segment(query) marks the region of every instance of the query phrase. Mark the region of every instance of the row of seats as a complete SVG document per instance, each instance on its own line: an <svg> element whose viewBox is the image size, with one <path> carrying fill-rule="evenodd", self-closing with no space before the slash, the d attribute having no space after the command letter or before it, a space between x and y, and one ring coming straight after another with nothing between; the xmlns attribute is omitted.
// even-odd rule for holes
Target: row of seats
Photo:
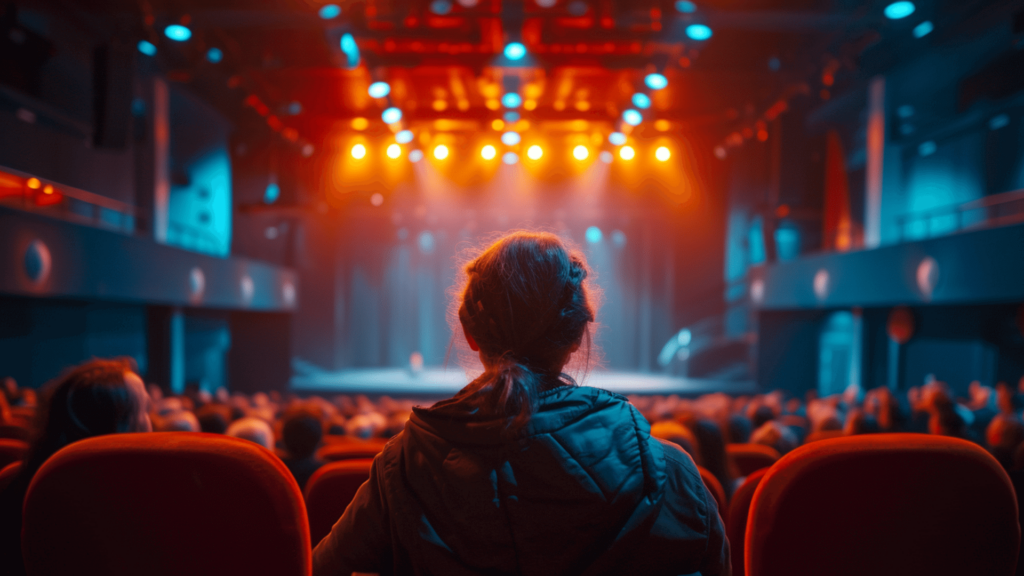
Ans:
<svg viewBox="0 0 1024 576"><path fill-rule="evenodd" d="M344 459L324 466L311 478L304 497L291 475L271 452L244 440L202 433L153 433L103 436L80 441L60 451L37 472L26 498L23 545L29 574L92 573L114 576L138 573L141 565L152 575L255 573L307 576L310 571L310 545L326 535L369 473L370 458ZM734 573L758 576L785 574L889 575L917 573L1012 575L1020 541L1016 498L1007 474L993 457L973 443L953 438L913 434L883 434L840 438L809 444L750 474L727 506L723 489L706 469L701 474L720 506L733 549ZM0 484L13 473L16 463L0 472Z"/></svg>

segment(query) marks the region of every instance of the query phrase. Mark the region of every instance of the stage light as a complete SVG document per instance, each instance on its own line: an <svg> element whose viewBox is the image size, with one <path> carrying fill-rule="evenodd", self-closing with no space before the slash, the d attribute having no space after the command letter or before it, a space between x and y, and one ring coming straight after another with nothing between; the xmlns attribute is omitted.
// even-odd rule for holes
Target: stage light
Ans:
<svg viewBox="0 0 1024 576"><path fill-rule="evenodd" d="M670 150L666 147L663 146L656 149L655 155L658 160L663 162L668 160L671 156Z"/></svg>
<svg viewBox="0 0 1024 576"><path fill-rule="evenodd" d="M402 118L402 111L395 107L390 107L383 111L381 118L387 124L391 124L399 122Z"/></svg>
<svg viewBox="0 0 1024 576"><path fill-rule="evenodd" d="M405 144L411 142L414 138L413 133L409 130L402 130L395 135L395 139L397 143L401 144Z"/></svg>
<svg viewBox="0 0 1024 576"><path fill-rule="evenodd" d="M191 30L187 27L179 24L173 24L166 27L164 31L165 36L170 39L176 41L181 42L189 40L191 38L192 34Z"/></svg>
<svg viewBox="0 0 1024 576"><path fill-rule="evenodd" d="M206 56L207 60L212 63L218 63L222 61L223 57L223 52L219 48L213 47L207 51Z"/></svg>
<svg viewBox="0 0 1024 576"><path fill-rule="evenodd" d="M334 4L326 4L319 9L318 13L321 18L327 20L335 18L341 14L341 9L338 5Z"/></svg>
<svg viewBox="0 0 1024 576"><path fill-rule="evenodd" d="M706 25L702 24L692 24L686 27L686 35L693 40L700 41L706 40L712 37L713 33L712 29Z"/></svg>
<svg viewBox="0 0 1024 576"><path fill-rule="evenodd" d="M625 144L627 140L626 136L620 132L614 132L609 135L608 139L611 144L618 146Z"/></svg>
<svg viewBox="0 0 1024 576"><path fill-rule="evenodd" d="M385 98L390 92L390 86L387 82L379 81L371 84L368 89L369 96L373 98Z"/></svg>
<svg viewBox="0 0 1024 576"><path fill-rule="evenodd" d="M36 178L32 177L26 181L26 186L31 189L35 190L40 188L42 184L40 180Z"/></svg>
<svg viewBox="0 0 1024 576"><path fill-rule="evenodd" d="M638 126L642 121L642 116L640 112L634 109L628 109L623 112L622 118L624 122L632 126Z"/></svg>
<svg viewBox="0 0 1024 576"><path fill-rule="evenodd" d="M362 144L357 144L352 147L351 152L352 157L356 159L361 159L365 157L366 153L366 147Z"/></svg>
<svg viewBox="0 0 1024 576"><path fill-rule="evenodd" d="M151 57L156 55L157 49L155 45L145 40L140 40L137 45L138 50L143 54Z"/></svg>
<svg viewBox="0 0 1024 576"><path fill-rule="evenodd" d="M667 79L664 75L657 73L653 73L646 75L644 81L647 87L653 90L659 90L665 88L668 83Z"/></svg>
<svg viewBox="0 0 1024 576"><path fill-rule="evenodd" d="M48 184L43 187L43 193L47 195L53 195L55 190L53 186L49 184Z"/></svg>
<svg viewBox="0 0 1024 576"><path fill-rule="evenodd" d="M587 228L585 235L587 242L594 244L598 243L602 240L603 234L600 228L595 226L592 226Z"/></svg>
<svg viewBox="0 0 1024 576"><path fill-rule="evenodd" d="M393 158L391 159L396 159L400 157L402 152L401 146L398 144L392 144L388 146L386 153L388 157Z"/></svg>
<svg viewBox="0 0 1024 576"><path fill-rule="evenodd" d="M513 92L509 92L502 96L501 101L502 105L507 108L518 108L522 103L522 99L520 95Z"/></svg>
<svg viewBox="0 0 1024 576"><path fill-rule="evenodd" d="M924 21L917 25L913 30L913 36L916 38L921 38L929 34L934 30L934 26L931 21Z"/></svg>
<svg viewBox="0 0 1024 576"><path fill-rule="evenodd" d="M370 202L373 206L378 207L383 204L384 198L381 193L373 193L370 198Z"/></svg>
<svg viewBox="0 0 1024 576"><path fill-rule="evenodd" d="M520 135L518 133L510 131L511 132L506 132L501 136L501 140L505 145L509 146L513 146L519 143L521 139Z"/></svg>
<svg viewBox="0 0 1024 576"><path fill-rule="evenodd" d="M578 160L582 161L588 158L589 154L589 150L586 146L582 145L577 145L573 150L573 156Z"/></svg>
<svg viewBox="0 0 1024 576"><path fill-rule="evenodd" d="M350 124L353 129L359 131L365 130L368 126L369 122L366 118L361 117L353 118Z"/></svg>
<svg viewBox="0 0 1024 576"><path fill-rule="evenodd" d="M635 107L641 109L648 109L651 105L651 101L650 97L643 93L639 92L632 95L632 102Z"/></svg>
<svg viewBox="0 0 1024 576"><path fill-rule="evenodd" d="M449 155L449 151L448 147L442 144L435 147L433 151L434 157L439 160L445 160Z"/></svg>
<svg viewBox="0 0 1024 576"><path fill-rule="evenodd" d="M619 156L624 160L632 160L635 156L635 150L630 146L623 146L619 151Z"/></svg>
<svg viewBox="0 0 1024 576"><path fill-rule="evenodd" d="M347 68L354 68L359 65L360 59L360 54L357 42L351 33L344 33L340 40L340 49L345 55Z"/></svg>
<svg viewBox="0 0 1024 576"><path fill-rule="evenodd" d="M509 111L503 115L503 119L505 123L513 124L519 121L520 117L519 113L513 111Z"/></svg>
<svg viewBox="0 0 1024 576"><path fill-rule="evenodd" d="M485 105L488 110L496 111L501 108L501 103L498 99L494 98L489 98L485 101Z"/></svg>
<svg viewBox="0 0 1024 576"><path fill-rule="evenodd" d="M610 164L614 158L612 153L608 150L604 150L598 155L601 161L606 164Z"/></svg>
<svg viewBox="0 0 1024 576"><path fill-rule="evenodd" d="M528 148L527 154L528 157L533 160L539 160L543 155L543 149L538 145L533 145Z"/></svg>
<svg viewBox="0 0 1024 576"><path fill-rule="evenodd" d="M415 163L421 161L423 158L423 152L418 149L414 149L409 154L409 158L411 162Z"/></svg>
<svg viewBox="0 0 1024 576"><path fill-rule="evenodd" d="M494 119L491 124L492 129L496 131L500 131L504 129L505 124L502 119Z"/></svg>
<svg viewBox="0 0 1024 576"><path fill-rule="evenodd" d="M272 204L277 201L280 195L280 188L277 182L269 182L265 190L264 197L264 203L268 204Z"/></svg>
<svg viewBox="0 0 1024 576"><path fill-rule="evenodd" d="M452 3L448 0L434 0L430 5L430 10L436 14L444 16L450 13L452 9Z"/></svg>
<svg viewBox="0 0 1024 576"><path fill-rule="evenodd" d="M513 42L506 45L504 52L505 57L510 60L515 61L521 60L526 54L526 47L521 43L517 42Z"/></svg>
<svg viewBox="0 0 1024 576"><path fill-rule="evenodd" d="M507 165L513 165L517 163L519 159L518 155L513 152L506 152L502 158L503 163Z"/></svg>
<svg viewBox="0 0 1024 576"><path fill-rule="evenodd" d="M688 0L679 0L675 3L675 7L678 12L686 14L690 14L696 12L697 6L692 2Z"/></svg>
<svg viewBox="0 0 1024 576"><path fill-rule="evenodd" d="M537 105L537 101L533 99L529 99L524 101L523 106L525 110L530 111L536 109Z"/></svg>
<svg viewBox="0 0 1024 576"><path fill-rule="evenodd" d="M486 160L493 160L496 156L496 148L492 145L485 145L481 150L481 156Z"/></svg>
<svg viewBox="0 0 1024 576"><path fill-rule="evenodd" d="M901 1L894 2L885 7L884 14L888 19L897 20L907 17L914 13L916 9L914 3L906 0L899 0Z"/></svg>

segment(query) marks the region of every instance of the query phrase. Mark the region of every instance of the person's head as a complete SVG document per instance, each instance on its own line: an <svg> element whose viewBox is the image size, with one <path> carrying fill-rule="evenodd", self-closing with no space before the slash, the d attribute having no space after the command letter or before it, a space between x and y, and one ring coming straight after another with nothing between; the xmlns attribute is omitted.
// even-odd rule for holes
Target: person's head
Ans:
<svg viewBox="0 0 1024 576"><path fill-rule="evenodd" d="M752 433L750 440L751 443L761 444L773 447L781 454L785 454L797 447L797 439L794 433L787 427L773 420L766 422Z"/></svg>
<svg viewBox="0 0 1024 576"><path fill-rule="evenodd" d="M510 430L518 429L529 420L538 391L546 386L558 385L561 372L573 353L582 348L589 358L590 346L590 325L595 319L595 308L586 281L589 271L583 255L569 250L557 236L547 233L515 232L498 239L465 267L466 283L457 301L459 322L470 348L478 353L485 369L484 375L468 388L465 397L491 413L509 418Z"/></svg>
<svg viewBox="0 0 1024 576"><path fill-rule="evenodd" d="M729 417L727 425L728 443L747 443L753 430L752 422L745 416L741 414L735 414Z"/></svg>
<svg viewBox="0 0 1024 576"><path fill-rule="evenodd" d="M202 432L220 434L225 434L229 423L231 420L231 408L225 404L217 403L209 403L198 409L195 414Z"/></svg>
<svg viewBox="0 0 1024 576"><path fill-rule="evenodd" d="M695 436L689 429L675 421L668 420L664 421L656 422L651 425L651 436L676 444L689 454L697 465L702 465L701 455L699 449L699 443Z"/></svg>
<svg viewBox="0 0 1024 576"><path fill-rule="evenodd" d="M720 427L712 421L704 419L694 423L690 428L697 442L696 448L700 454L701 465L708 470L719 480L726 492L727 496L732 496L732 474L729 468L725 447L725 443Z"/></svg>
<svg viewBox="0 0 1024 576"><path fill-rule="evenodd" d="M45 388L44 397L37 421L37 434L25 466L34 472L47 458L66 445L86 438L108 434L152 431L152 426L148 413L149 398L142 380L134 371L132 359L119 358L109 360L95 359L71 368Z"/></svg>
<svg viewBox="0 0 1024 576"><path fill-rule="evenodd" d="M235 421L228 427L226 435L250 441L260 445L270 450L274 449L274 436L273 431L269 424L263 420L253 417L246 417Z"/></svg>
<svg viewBox="0 0 1024 576"><path fill-rule="evenodd" d="M932 411L929 418L928 425L928 429L931 434L957 437L961 438L965 436L965 422L957 413L955 409L951 406L941 405L943 406Z"/></svg>
<svg viewBox="0 0 1024 576"><path fill-rule="evenodd" d="M1019 395L1014 390L1001 381L996 387L997 405L999 412L1003 414L1010 415L1019 413L1024 406Z"/></svg>
<svg viewBox="0 0 1024 576"><path fill-rule="evenodd" d="M766 422L774 420L775 416L774 411L769 406L762 404L754 409L751 414L750 417L753 429L758 429Z"/></svg>
<svg viewBox="0 0 1024 576"><path fill-rule="evenodd" d="M323 434L323 424L319 412L307 406L298 406L288 410L284 417L281 431L283 445L291 457L300 459L307 458L315 452L321 441Z"/></svg>
<svg viewBox="0 0 1024 576"><path fill-rule="evenodd" d="M156 418L155 423L156 423L155 430L162 432L197 432L201 431L201 425L195 414L190 411L182 410Z"/></svg>
<svg viewBox="0 0 1024 576"><path fill-rule="evenodd" d="M1015 417L1002 414L998 414L992 419L987 428L985 437L987 444L990 449L1002 448L1012 453L1024 440L1024 423L1019 419Z"/></svg>
<svg viewBox="0 0 1024 576"><path fill-rule="evenodd" d="M855 435L876 433L880 431L877 420L873 416L858 408L853 408L847 415L846 422L843 429L844 435Z"/></svg>

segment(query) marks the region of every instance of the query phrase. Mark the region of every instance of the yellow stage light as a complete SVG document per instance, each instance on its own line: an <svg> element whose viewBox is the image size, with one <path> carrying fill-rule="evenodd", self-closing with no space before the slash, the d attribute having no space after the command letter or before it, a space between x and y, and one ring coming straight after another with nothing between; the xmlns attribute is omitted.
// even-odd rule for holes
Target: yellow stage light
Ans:
<svg viewBox="0 0 1024 576"><path fill-rule="evenodd" d="M481 151L481 156L486 160L493 160L496 156L496 150L494 146L490 145L485 145Z"/></svg>
<svg viewBox="0 0 1024 576"><path fill-rule="evenodd" d="M433 151L434 157L439 160L443 160L447 158L449 154L449 150L448 147L442 144L435 147Z"/></svg>
<svg viewBox="0 0 1024 576"><path fill-rule="evenodd" d="M523 104L523 108L528 111L531 111L537 108L537 101L533 99L526 99Z"/></svg>
<svg viewBox="0 0 1024 576"><path fill-rule="evenodd" d="M360 131L365 130L368 126L368 120L362 117L358 117L351 120L351 127L355 130Z"/></svg>
<svg viewBox="0 0 1024 576"><path fill-rule="evenodd" d="M357 144L352 147L351 152L352 157L356 159L361 159L365 157L366 153L366 147L362 144Z"/></svg>
<svg viewBox="0 0 1024 576"><path fill-rule="evenodd" d="M501 131L504 129L505 125L504 121L501 119L494 119L491 124L492 129L496 131Z"/></svg>
<svg viewBox="0 0 1024 576"><path fill-rule="evenodd" d="M658 160L663 162L668 160L671 156L670 150L666 147L662 146L657 149L655 155Z"/></svg>
<svg viewBox="0 0 1024 576"><path fill-rule="evenodd" d="M400 158L402 151L401 146L395 143L388 146L387 150L387 154L389 158L395 159Z"/></svg>
<svg viewBox="0 0 1024 576"><path fill-rule="evenodd" d="M39 189L41 186L41 181L36 178L32 177L27 180L26 184L28 188L33 189Z"/></svg>
<svg viewBox="0 0 1024 576"><path fill-rule="evenodd" d="M583 145L577 145L573 150L573 155L576 159L581 161L587 159L589 155L589 151L587 147Z"/></svg>
<svg viewBox="0 0 1024 576"><path fill-rule="evenodd" d="M619 155L621 159L626 160L632 160L635 156L635 150L630 146L623 146L619 151Z"/></svg>
<svg viewBox="0 0 1024 576"><path fill-rule="evenodd" d="M533 145L528 148L527 155L530 159L534 160L538 160L543 156L543 152L542 148L538 145Z"/></svg>

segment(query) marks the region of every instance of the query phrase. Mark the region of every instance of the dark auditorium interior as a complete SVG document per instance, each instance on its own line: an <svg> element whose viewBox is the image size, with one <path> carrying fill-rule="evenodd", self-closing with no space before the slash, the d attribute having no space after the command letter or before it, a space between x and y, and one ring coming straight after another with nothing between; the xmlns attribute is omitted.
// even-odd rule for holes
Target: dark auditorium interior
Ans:
<svg viewBox="0 0 1024 576"><path fill-rule="evenodd" d="M1024 0L0 0L0 574L22 575L632 575L1023 575L1021 517L1024 512Z"/></svg>

